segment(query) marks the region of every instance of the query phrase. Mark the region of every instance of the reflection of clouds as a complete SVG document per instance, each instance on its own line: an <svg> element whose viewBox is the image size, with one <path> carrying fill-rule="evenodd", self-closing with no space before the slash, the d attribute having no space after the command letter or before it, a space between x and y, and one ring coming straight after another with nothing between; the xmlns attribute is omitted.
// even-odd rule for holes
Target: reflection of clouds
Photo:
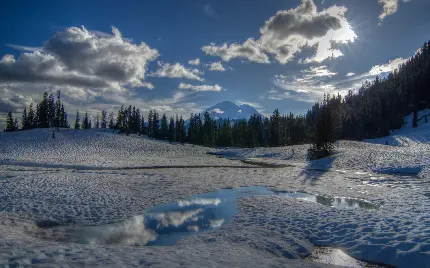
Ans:
<svg viewBox="0 0 430 268"><path fill-rule="evenodd" d="M224 219L220 219L216 220L210 220L210 227L213 228L217 228L221 227L224 222Z"/></svg>
<svg viewBox="0 0 430 268"><path fill-rule="evenodd" d="M327 206L339 208L355 208L376 209L377 206L367 201L352 198L344 197L332 197L319 195L315 195L301 192L282 192L276 194L284 197L296 199L305 201L310 202L318 203Z"/></svg>
<svg viewBox="0 0 430 268"><path fill-rule="evenodd" d="M199 226L193 225L189 226L188 225L188 230L191 231L198 232L199 230Z"/></svg>
<svg viewBox="0 0 430 268"><path fill-rule="evenodd" d="M333 205L336 207L340 207L357 208L373 209L377 209L377 206L373 204L368 201L356 199L345 197L336 197L335 200L336 198L337 205Z"/></svg>
<svg viewBox="0 0 430 268"><path fill-rule="evenodd" d="M360 208L371 209L375 209L378 207L377 206L367 201L352 198L344 197L334 197L316 196L316 201L321 204L338 208Z"/></svg>
<svg viewBox="0 0 430 268"><path fill-rule="evenodd" d="M316 197L317 196L308 196L304 197L299 197L295 199L297 199L310 202L317 202Z"/></svg>
<svg viewBox="0 0 430 268"><path fill-rule="evenodd" d="M178 227L182 225L188 220L192 221L196 221L199 220L195 216L202 212L204 210L202 209L196 209L198 210L194 210L185 212L176 212L158 213L151 215L151 216L159 221L157 228L158 229L161 227L167 227L171 226Z"/></svg>
<svg viewBox="0 0 430 268"><path fill-rule="evenodd" d="M221 202L222 201L218 198L214 199L202 199L186 200L182 200L178 202L178 205L181 207L189 206L194 205L212 205L216 206L220 204Z"/></svg>
<svg viewBox="0 0 430 268"><path fill-rule="evenodd" d="M154 231L146 229L143 216L135 216L125 221L120 223L108 225L103 227L98 226L96 227L88 227L80 231L78 231L73 235L79 240L83 240L84 243L93 244L110 244L133 245L144 245L151 241L156 241L157 235Z"/></svg>

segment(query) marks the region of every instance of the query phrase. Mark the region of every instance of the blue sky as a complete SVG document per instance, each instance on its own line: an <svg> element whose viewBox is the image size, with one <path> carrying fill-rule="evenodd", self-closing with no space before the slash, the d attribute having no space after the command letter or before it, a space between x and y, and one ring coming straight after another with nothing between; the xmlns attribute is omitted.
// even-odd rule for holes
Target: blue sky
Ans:
<svg viewBox="0 0 430 268"><path fill-rule="evenodd" d="M0 125L9 109L21 114L23 106L39 100L43 91L53 92L60 88L65 96L66 107L72 119L76 109L95 115L102 109L116 111L121 104L134 105L145 112L153 108L170 115L178 112L186 117L192 112L198 112L220 101L229 100L254 106L261 112L267 114L278 108L283 112L303 113L326 93L335 94L358 88L363 81L393 70L416 52L428 38L430 2L426 0L317 0L278 0L264 1L260 0L166 1L15 1L0 2L0 17L4 20L0 27Z"/></svg>

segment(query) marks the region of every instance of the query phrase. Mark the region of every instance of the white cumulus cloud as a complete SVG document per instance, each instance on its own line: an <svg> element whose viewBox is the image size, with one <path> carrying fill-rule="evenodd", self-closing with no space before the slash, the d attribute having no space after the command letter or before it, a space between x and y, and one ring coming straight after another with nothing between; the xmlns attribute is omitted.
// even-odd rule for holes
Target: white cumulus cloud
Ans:
<svg viewBox="0 0 430 268"><path fill-rule="evenodd" d="M120 89L124 86L140 87L149 85L144 82L148 62L155 60L159 54L157 50L151 48L144 43L134 44L123 38L118 28L112 27L112 35L99 36L83 27L71 27L57 33L44 44L43 48L26 53L22 53L17 59L10 55L5 55L0 62L0 83L20 83L27 82L43 84L115 89ZM26 47L22 47L23 50L32 50Z"/></svg>
<svg viewBox="0 0 430 268"><path fill-rule="evenodd" d="M199 76L203 74L200 70L196 69L191 69L187 68L179 63L172 64L160 62L158 62L159 69L155 72L151 73L151 76L159 77L176 78L181 78L200 81L204 81L204 79Z"/></svg>
<svg viewBox="0 0 430 268"><path fill-rule="evenodd" d="M379 15L379 19L382 21L388 16L393 14L397 12L400 0L378 0L378 2L382 5L383 9L383 12ZM411 0L402 0L402 2L408 2Z"/></svg>
<svg viewBox="0 0 430 268"><path fill-rule="evenodd" d="M218 71L223 72L227 70L225 69L220 61L217 62L214 62L209 64L209 70L212 71Z"/></svg>
<svg viewBox="0 0 430 268"><path fill-rule="evenodd" d="M207 55L220 57L224 61L229 61L235 58L240 58L245 59L251 62L262 63L270 63L269 58L266 53L263 52L260 46L260 44L250 37L249 39L242 44L238 44L234 43L229 45L226 43L220 46L213 44L206 46L202 47L202 49Z"/></svg>
<svg viewBox="0 0 430 268"><path fill-rule="evenodd" d="M201 59L197 58L193 60L189 60L188 63L191 65L195 65L196 66L200 65L200 60Z"/></svg>
<svg viewBox="0 0 430 268"><path fill-rule="evenodd" d="M228 61L235 58L241 58L246 59L251 62L264 63L270 63L269 55L272 55L279 63L284 64L292 60L306 47L314 47L316 51L314 56L300 60L305 63L316 62L321 62L329 58L335 58L343 55L341 51L333 47L333 44L342 43L353 42L357 36L355 34L345 16L347 9L342 6L332 6L322 11L318 12L313 0L302 0L302 4L294 9L278 11L274 16L267 20L260 30L260 37L257 41L252 38L247 39L243 44L229 44L225 43L219 46L212 44L201 48L208 55L221 57L222 61Z"/></svg>
<svg viewBox="0 0 430 268"><path fill-rule="evenodd" d="M189 89L195 91L209 91L220 92L222 89L222 87L217 84L212 86L213 85L197 85L199 86L189 84L181 83L180 83L178 87L180 89Z"/></svg>
<svg viewBox="0 0 430 268"><path fill-rule="evenodd" d="M379 74L383 73L387 73L392 72L397 69L398 69L400 65L404 64L408 59L404 59L400 57L393 60L391 60L387 63L385 64L377 65L373 66L369 72L368 71L368 75L373 76L379 75Z"/></svg>

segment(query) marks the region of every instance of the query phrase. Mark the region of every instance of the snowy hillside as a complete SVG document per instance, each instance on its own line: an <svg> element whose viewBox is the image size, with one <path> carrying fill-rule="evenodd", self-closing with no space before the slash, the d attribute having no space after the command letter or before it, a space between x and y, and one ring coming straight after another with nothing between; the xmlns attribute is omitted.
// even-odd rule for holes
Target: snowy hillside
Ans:
<svg viewBox="0 0 430 268"><path fill-rule="evenodd" d="M211 115L214 120L221 119L229 119L231 120L246 119L255 114L260 114L257 110L251 106L246 104L238 105L233 102L229 101L223 101L209 108L203 112L208 111Z"/></svg>
<svg viewBox="0 0 430 268"><path fill-rule="evenodd" d="M145 136L118 134L108 130L98 129L84 130L64 129L55 132L55 138L52 138L52 129L32 129L34 130L8 133L0 133L0 164L5 165L10 164L25 166L89 168L141 167L171 165L221 165L225 164L232 165L231 161L205 157L207 148L186 144L171 144L165 141L158 141L150 139Z"/></svg>
<svg viewBox="0 0 430 268"><path fill-rule="evenodd" d="M392 131L391 136L377 139L366 140L367 142L392 145L399 146L413 146L417 144L430 144L430 109L426 109L418 112L417 121L417 128L412 128L413 113L407 115L404 119L404 125L400 129Z"/></svg>

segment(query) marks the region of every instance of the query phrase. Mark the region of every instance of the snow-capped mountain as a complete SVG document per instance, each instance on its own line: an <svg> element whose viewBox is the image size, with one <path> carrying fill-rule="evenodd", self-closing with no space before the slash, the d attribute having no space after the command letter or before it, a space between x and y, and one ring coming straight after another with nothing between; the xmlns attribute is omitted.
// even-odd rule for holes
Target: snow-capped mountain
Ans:
<svg viewBox="0 0 430 268"><path fill-rule="evenodd" d="M254 114L260 115L256 109L251 106L246 104L238 105L236 103L229 101L223 101L209 108L203 112L204 114L207 110L211 114L212 118L216 120L221 119L227 119L234 120L243 119L247 119Z"/></svg>

